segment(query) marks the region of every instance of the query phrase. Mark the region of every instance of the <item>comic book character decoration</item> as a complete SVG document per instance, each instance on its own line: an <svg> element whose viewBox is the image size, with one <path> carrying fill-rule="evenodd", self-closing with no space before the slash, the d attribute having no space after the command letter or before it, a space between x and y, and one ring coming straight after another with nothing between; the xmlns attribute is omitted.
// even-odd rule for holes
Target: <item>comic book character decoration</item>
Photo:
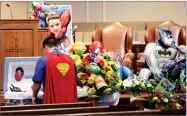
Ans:
<svg viewBox="0 0 187 116"><path fill-rule="evenodd" d="M59 43L59 48L61 51L62 52L69 54L70 51L71 53L72 43L73 43L72 34L71 10L71 6L69 5L58 5L48 4L44 2L33 2L32 5L32 7L34 11L34 16L35 18L40 20L40 27L48 27L48 36L54 36L58 39Z"/></svg>
<svg viewBox="0 0 187 116"><path fill-rule="evenodd" d="M159 35L160 39L155 42L149 43L146 46L144 53L146 62L149 68L150 69L147 69L143 68L140 72L139 76L143 75L146 81L148 81L150 74L150 73L155 74L156 74L158 79L161 80L165 77L172 83L177 82L175 83L179 83L179 79L181 73L182 74L184 81L186 77L186 46L182 45L178 46L173 40L172 38L172 34L170 28L158 28L159 32ZM180 56L178 56L179 51L182 55ZM170 87L171 90L175 89L172 87ZM146 74L144 73L147 73L147 77L145 77ZM175 86L177 87L176 88L181 88L179 87Z"/></svg>
<svg viewBox="0 0 187 116"><path fill-rule="evenodd" d="M103 52L104 50L103 45L98 41L94 41L96 42L91 42L93 43L89 45L89 51L95 53Z"/></svg>
<svg viewBox="0 0 187 116"><path fill-rule="evenodd" d="M57 40L58 39L60 44L59 47L60 50L66 53L69 52L69 51L72 47L71 40L71 36L68 36L66 35L68 26L70 22L71 18L70 12L71 12L70 10L72 9L68 8L67 10L66 8L66 12L65 10L61 15L59 15L55 12L54 11L50 11L45 13L46 19L46 21L48 25L49 30L48 33L49 36L55 36Z"/></svg>

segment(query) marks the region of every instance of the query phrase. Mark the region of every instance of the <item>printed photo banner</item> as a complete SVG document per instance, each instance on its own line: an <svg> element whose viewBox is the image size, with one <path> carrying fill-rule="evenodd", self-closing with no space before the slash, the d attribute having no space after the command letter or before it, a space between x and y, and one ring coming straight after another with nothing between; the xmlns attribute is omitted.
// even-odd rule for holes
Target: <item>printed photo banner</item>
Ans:
<svg viewBox="0 0 187 116"><path fill-rule="evenodd" d="M28 10L28 11L33 15L28 18L33 19L37 19L39 20L39 24L40 28L48 28L51 30L49 31L48 29L48 36L51 35L51 31L53 31L52 33L54 34L56 30L56 32L55 36L62 39L62 44L60 48L59 46L59 49L66 53L69 53L70 49L71 50L73 42L72 29L72 9L71 5L57 5L51 4L47 2L37 2L35 1L34 3L33 1ZM60 30L58 25L57 22L59 21L53 19L59 19L60 19L61 25ZM50 26L48 25L49 21L51 24ZM57 34L57 30L61 32ZM52 20L51 21L50 22L50 19L52 19ZM54 22L51 22L52 21L53 20L53 21ZM55 21L56 23L54 23ZM54 26L51 26L52 25Z"/></svg>
<svg viewBox="0 0 187 116"><path fill-rule="evenodd" d="M41 9L39 16L40 24L41 28L45 27L49 27L48 23L47 23L49 19L54 17L56 15L50 16L49 17L50 12L51 14L55 12L59 17L61 24L61 30L63 34L65 31L65 35L64 36L62 48L67 52L72 48L73 41L72 32L72 9L71 5L43 5L42 4Z"/></svg>
<svg viewBox="0 0 187 116"><path fill-rule="evenodd" d="M71 5L42 5L41 8L42 8L40 12L39 13L40 26L41 28L46 27L48 27L46 20L45 13L52 11L54 11L60 16L58 17L62 17L66 11L70 9L70 13L69 11L71 17L68 25L67 26L67 33L65 34L69 35L70 38L71 33L70 33L72 30L72 9ZM61 23L62 22L66 20L64 19L65 20L61 19Z"/></svg>

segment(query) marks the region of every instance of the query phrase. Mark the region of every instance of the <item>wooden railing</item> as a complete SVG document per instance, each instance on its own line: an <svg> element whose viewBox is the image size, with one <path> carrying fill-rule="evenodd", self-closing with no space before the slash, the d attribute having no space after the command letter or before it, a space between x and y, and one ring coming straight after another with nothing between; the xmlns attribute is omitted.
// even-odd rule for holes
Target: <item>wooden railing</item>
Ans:
<svg viewBox="0 0 187 116"><path fill-rule="evenodd" d="M138 110L140 111L126 111L110 112L102 112L86 113L81 113L73 114L69 114L67 115L77 116L79 115L84 116L88 116L92 115L90 116L101 115L106 115L104 116L109 115L113 115L111 116L115 115L119 116L120 114L120 116L125 115L138 115L136 116L140 115L144 116L142 115L186 115L186 111L184 108L183 110L173 109L162 110L158 109L151 109L153 110L143 111Z"/></svg>
<svg viewBox="0 0 187 116"><path fill-rule="evenodd" d="M1 106L1 111L8 111L19 110L23 110L38 109L45 109L60 108L64 108L79 107L92 107L93 105L93 103L91 102L79 102L77 103L72 103L56 104L45 104L29 105L22 105L6 106Z"/></svg>
<svg viewBox="0 0 187 116"><path fill-rule="evenodd" d="M88 113L103 112L107 112L124 111L135 111L139 109L139 106L130 104L128 105L112 106L103 106L81 107L65 108L55 108L45 109L47 108L43 109L37 109L21 110L5 111L1 111L1 115L44 115L61 114L69 114L84 113Z"/></svg>

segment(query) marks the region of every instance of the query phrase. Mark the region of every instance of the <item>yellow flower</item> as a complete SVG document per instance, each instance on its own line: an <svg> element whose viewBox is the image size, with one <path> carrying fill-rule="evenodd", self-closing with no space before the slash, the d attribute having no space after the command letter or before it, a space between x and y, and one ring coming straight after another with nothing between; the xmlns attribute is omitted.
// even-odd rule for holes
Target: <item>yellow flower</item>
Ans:
<svg viewBox="0 0 187 116"><path fill-rule="evenodd" d="M81 82L81 84L85 84L86 82L86 80L80 80Z"/></svg>
<svg viewBox="0 0 187 116"><path fill-rule="evenodd" d="M92 76L88 78L88 84L94 84L94 80L95 82L94 77L95 76Z"/></svg>
<svg viewBox="0 0 187 116"><path fill-rule="evenodd" d="M104 62L104 66L102 67L107 67L108 65L106 61L107 60L103 60Z"/></svg>
<svg viewBox="0 0 187 116"><path fill-rule="evenodd" d="M83 59L90 54L87 53L85 54L83 54Z"/></svg>
<svg viewBox="0 0 187 116"><path fill-rule="evenodd" d="M170 94L170 97L173 97L173 94Z"/></svg>
<svg viewBox="0 0 187 116"><path fill-rule="evenodd" d="M90 95L94 95L96 91L97 90L93 87L88 89L88 94Z"/></svg>
<svg viewBox="0 0 187 116"><path fill-rule="evenodd" d="M114 67L117 71L120 67L120 65L116 63L115 62Z"/></svg>
<svg viewBox="0 0 187 116"><path fill-rule="evenodd" d="M80 72L80 73L77 74L77 76L80 80L81 76L79 75L84 74Z"/></svg>
<svg viewBox="0 0 187 116"><path fill-rule="evenodd" d="M117 83L115 86L116 89L119 89L121 87L122 83Z"/></svg>
<svg viewBox="0 0 187 116"><path fill-rule="evenodd" d="M120 79L118 79L118 82L120 83L124 82Z"/></svg>
<svg viewBox="0 0 187 116"><path fill-rule="evenodd" d="M80 66L82 64L82 60L78 59L80 60L78 60L75 62L77 66Z"/></svg>
<svg viewBox="0 0 187 116"><path fill-rule="evenodd" d="M101 56L99 56L100 61L101 60L103 60L105 59Z"/></svg>
<svg viewBox="0 0 187 116"><path fill-rule="evenodd" d="M168 99L166 97L163 101L166 103L168 103Z"/></svg>
<svg viewBox="0 0 187 116"><path fill-rule="evenodd" d="M107 94L111 93L111 88L108 88L103 91L105 93L103 94Z"/></svg>
<svg viewBox="0 0 187 116"><path fill-rule="evenodd" d="M113 73L111 69L110 71L109 71L106 73L107 77L111 77Z"/></svg>
<svg viewBox="0 0 187 116"><path fill-rule="evenodd" d="M115 64L115 62L113 61L109 61L109 65L111 66Z"/></svg>

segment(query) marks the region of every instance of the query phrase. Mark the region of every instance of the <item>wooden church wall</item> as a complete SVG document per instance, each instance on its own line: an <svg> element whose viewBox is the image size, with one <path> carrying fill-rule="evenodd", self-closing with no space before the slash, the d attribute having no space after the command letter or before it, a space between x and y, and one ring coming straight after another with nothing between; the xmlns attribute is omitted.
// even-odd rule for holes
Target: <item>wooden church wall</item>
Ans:
<svg viewBox="0 0 187 116"><path fill-rule="evenodd" d="M0 20L0 26L1 24L0 32L1 30L0 41L1 44L0 49L1 49L0 68L0 90L3 90L3 86L4 70L5 57L22 57L35 56L39 56L40 54L39 50L38 31L38 25L39 21L37 20L29 20L25 19L21 20Z"/></svg>

